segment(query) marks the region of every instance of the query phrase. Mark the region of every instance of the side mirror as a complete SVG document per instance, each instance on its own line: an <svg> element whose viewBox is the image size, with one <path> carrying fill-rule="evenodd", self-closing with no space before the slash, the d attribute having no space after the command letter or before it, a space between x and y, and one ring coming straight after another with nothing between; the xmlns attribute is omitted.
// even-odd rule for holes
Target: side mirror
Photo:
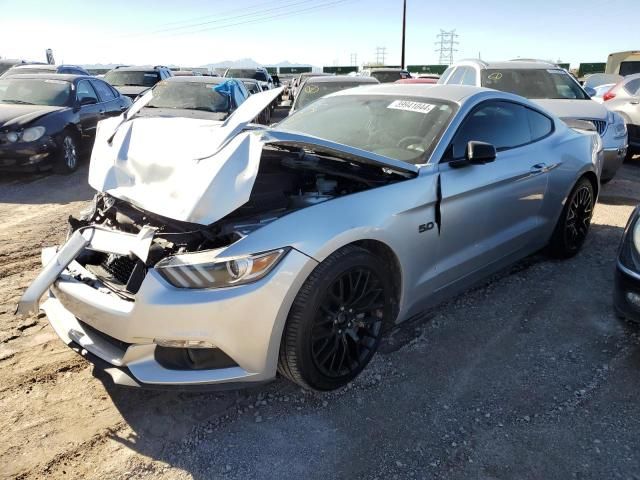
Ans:
<svg viewBox="0 0 640 480"><path fill-rule="evenodd" d="M593 97L597 95L597 93L595 89L591 87L584 87L585 92L590 96L588 97Z"/></svg>
<svg viewBox="0 0 640 480"><path fill-rule="evenodd" d="M80 104L81 106L97 104L97 99L90 97L83 97L80 102Z"/></svg>
<svg viewBox="0 0 640 480"><path fill-rule="evenodd" d="M468 142L465 157L470 164L483 164L494 161L496 157L496 149L494 145L485 142L475 141Z"/></svg>

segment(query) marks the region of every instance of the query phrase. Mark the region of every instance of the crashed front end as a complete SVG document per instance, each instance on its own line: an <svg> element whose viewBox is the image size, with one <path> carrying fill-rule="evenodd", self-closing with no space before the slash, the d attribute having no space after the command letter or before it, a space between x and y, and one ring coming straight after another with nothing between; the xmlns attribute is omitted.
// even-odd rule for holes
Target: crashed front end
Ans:
<svg viewBox="0 0 640 480"><path fill-rule="evenodd" d="M149 135L158 133L157 125L147 130L148 118L118 129L110 144L114 124L100 124L90 170L90 182L99 192L90 208L78 219L70 218L70 237L62 247L45 249L42 254L43 270L21 299L18 314L37 312L41 296L47 295L42 307L57 334L68 345L108 372L116 383L130 386L195 388L236 387L274 379L281 336L293 298L318 262L293 246L296 233L274 229L275 244L247 251L244 240L258 229L277 226L278 218L344 196L396 182L415 175L382 163L374 156L359 164L353 161L361 152L338 151L334 144L281 132L244 130L228 121L217 132L217 143L211 141L211 132L204 128L201 142L192 141L190 158L179 162L160 140L151 145ZM204 142L214 151L203 156ZM185 123L185 129L193 129L193 124Z"/></svg>
<svg viewBox="0 0 640 480"><path fill-rule="evenodd" d="M255 268L253 272L264 277L250 283L242 283L248 271L247 261L264 262L264 256L255 259L239 258L216 260L224 235L217 239L197 230L190 232L180 229L143 227L133 234L137 228L127 215L132 207L111 197L99 196L93 214L72 224L76 230L61 249L47 248L42 253L44 271L25 293L19 307L20 313L37 311L40 295L48 288L47 298L42 307L55 331L65 343L97 364L103 366L116 383L132 386L191 386L223 384L238 386L245 383L267 381L275 376L273 357L277 352L279 342L272 340L277 326L286 316L296 278L314 267L315 262L300 252L286 248L273 252L266 269ZM207 256L206 263L193 263L171 266L180 256L172 253L198 251Z"/></svg>

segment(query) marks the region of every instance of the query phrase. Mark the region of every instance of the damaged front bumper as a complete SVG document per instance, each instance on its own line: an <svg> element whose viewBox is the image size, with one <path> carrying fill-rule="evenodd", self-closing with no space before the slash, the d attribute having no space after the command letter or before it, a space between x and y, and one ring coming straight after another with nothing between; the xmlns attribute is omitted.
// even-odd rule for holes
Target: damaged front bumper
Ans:
<svg viewBox="0 0 640 480"><path fill-rule="evenodd" d="M265 278L254 283L230 288L189 290L170 286L152 267L147 273L134 300L122 298L108 288L92 273L75 260L85 249L122 254L142 251L149 235L136 235L96 228L85 228L74 233L62 248L46 248L42 254L43 270L24 295L18 307L19 315L37 311L40 296L48 291L48 296L42 306L54 330L65 343L108 373L117 384L155 388L213 388L220 386L231 388L268 381L275 377L280 339L291 304L302 283L318 262L293 249ZM161 346L168 341L208 345L212 354L218 352L225 360L221 363L198 364L173 361L179 349L189 356L187 350Z"/></svg>

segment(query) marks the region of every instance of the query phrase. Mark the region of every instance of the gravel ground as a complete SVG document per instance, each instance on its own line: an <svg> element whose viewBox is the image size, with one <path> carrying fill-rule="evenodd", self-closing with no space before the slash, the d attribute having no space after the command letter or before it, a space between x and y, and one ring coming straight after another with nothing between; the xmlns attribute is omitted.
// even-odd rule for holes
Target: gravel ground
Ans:
<svg viewBox="0 0 640 480"><path fill-rule="evenodd" d="M81 210L93 193L86 185L86 167L72 176L24 175L4 176L0 181L0 354L0 478L55 478L102 479L149 478L242 479L259 478L500 479L640 478L640 407L636 399L640 386L640 339L637 329L618 320L612 312L611 299L615 253L626 219L640 199L640 167L627 163L614 180L604 188L587 243L577 258L555 262L537 254L387 335L379 353L361 377L344 390L322 395L306 392L281 379L258 389L210 394L150 392L115 387L85 361L64 347L42 316L19 320L11 314L19 295L39 271L39 250L64 238L66 217Z"/></svg>

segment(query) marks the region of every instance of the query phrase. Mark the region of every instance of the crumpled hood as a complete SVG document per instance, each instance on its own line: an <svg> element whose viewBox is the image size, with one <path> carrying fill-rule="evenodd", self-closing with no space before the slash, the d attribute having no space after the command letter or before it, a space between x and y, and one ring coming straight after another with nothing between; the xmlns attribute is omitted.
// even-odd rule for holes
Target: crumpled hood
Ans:
<svg viewBox="0 0 640 480"><path fill-rule="evenodd" d="M33 105L22 105L0 104L0 129L7 127L20 127L28 124L46 114L62 110L69 107Z"/></svg>
<svg viewBox="0 0 640 480"><path fill-rule="evenodd" d="M145 210L177 220L208 225L227 215L248 201L258 169L263 144L258 133L241 131L280 94L281 88L250 96L225 122L188 118L134 117L127 121L123 115L101 121L98 126L89 172L89 183L93 188L129 202ZM132 105L130 112L139 109L153 97L151 91Z"/></svg>
<svg viewBox="0 0 640 480"><path fill-rule="evenodd" d="M592 100L576 100L554 99L532 99L532 101L540 105L544 108L558 117L563 118L592 119L598 119L606 121L607 117L607 111L604 106Z"/></svg>

